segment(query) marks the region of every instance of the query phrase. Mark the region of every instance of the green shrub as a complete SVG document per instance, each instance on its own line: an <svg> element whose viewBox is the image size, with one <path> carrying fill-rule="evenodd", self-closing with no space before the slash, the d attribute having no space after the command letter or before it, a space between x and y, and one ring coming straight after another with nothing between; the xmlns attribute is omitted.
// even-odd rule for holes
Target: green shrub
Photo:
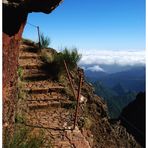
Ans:
<svg viewBox="0 0 148 148"><path fill-rule="evenodd" d="M41 60L46 63L50 63L53 62L53 54L44 50L42 50L41 53Z"/></svg>
<svg viewBox="0 0 148 148"><path fill-rule="evenodd" d="M15 116L15 123L24 123L25 119L25 116L22 115L17 113Z"/></svg>
<svg viewBox="0 0 148 148"><path fill-rule="evenodd" d="M87 118L86 116L84 119L84 126L86 129L90 129L92 125L92 123L91 119Z"/></svg>
<svg viewBox="0 0 148 148"><path fill-rule="evenodd" d="M27 45L32 46L36 46L36 43L33 41L29 39L22 38L22 42Z"/></svg>
<svg viewBox="0 0 148 148"><path fill-rule="evenodd" d="M50 38L46 36L46 38L43 33L41 33L40 38L41 48L48 48L48 47L50 44L51 43Z"/></svg>
<svg viewBox="0 0 148 148"><path fill-rule="evenodd" d="M81 56L80 53L79 55L76 48L71 50L68 50L66 47L62 52L56 53L57 52L51 53L43 52L44 50L41 51L41 59L45 62L44 65L43 67L42 65L42 69L52 77L53 77L54 80L59 80L66 71L64 65L64 59L66 63L69 70L73 70L77 66L77 62L80 60Z"/></svg>
<svg viewBox="0 0 148 148"><path fill-rule="evenodd" d="M53 64L55 69L58 80L59 80L62 74L66 72L64 64L64 60L65 61L69 70L73 70L75 67L76 69L77 63L80 59L81 57L80 53L79 55L76 48L71 50L68 50L66 47L63 51L56 54L54 56Z"/></svg>
<svg viewBox="0 0 148 148"><path fill-rule="evenodd" d="M56 62L58 64L62 67L64 61L64 59L67 65L70 70L76 67L78 62L81 58L81 57L80 53L79 55L77 49L75 48L71 50L68 50L66 47L63 51L55 55L54 59Z"/></svg>
<svg viewBox="0 0 148 148"><path fill-rule="evenodd" d="M18 67L17 74L18 72L18 76L21 80L23 76L23 71L22 67Z"/></svg>
<svg viewBox="0 0 148 148"><path fill-rule="evenodd" d="M26 93L23 89L24 87L23 83L19 80L17 85L18 93L17 97L18 95L18 101L20 99L24 100L26 97Z"/></svg>

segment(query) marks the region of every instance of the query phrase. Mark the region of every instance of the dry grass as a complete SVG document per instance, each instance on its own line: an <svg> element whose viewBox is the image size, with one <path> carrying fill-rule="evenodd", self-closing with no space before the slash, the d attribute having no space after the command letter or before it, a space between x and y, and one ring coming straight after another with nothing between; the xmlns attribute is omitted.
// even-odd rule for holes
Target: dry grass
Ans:
<svg viewBox="0 0 148 148"><path fill-rule="evenodd" d="M86 129L90 129L93 123L92 124L92 120L87 117L85 117L84 120L84 128Z"/></svg>
<svg viewBox="0 0 148 148"><path fill-rule="evenodd" d="M6 137L6 140L4 144L4 147L7 148L38 148L42 147L42 146L44 142L43 138L43 134L41 133L40 132L39 136L31 136L29 135L31 131L32 130L24 126L21 126L17 127L17 128L15 132L12 140L10 142Z"/></svg>

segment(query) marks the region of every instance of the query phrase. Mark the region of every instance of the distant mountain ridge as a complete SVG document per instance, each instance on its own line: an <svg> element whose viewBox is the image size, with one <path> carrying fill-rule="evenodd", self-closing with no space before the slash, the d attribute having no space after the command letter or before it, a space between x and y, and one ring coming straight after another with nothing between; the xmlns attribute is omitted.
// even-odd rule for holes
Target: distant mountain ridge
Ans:
<svg viewBox="0 0 148 148"><path fill-rule="evenodd" d="M85 73L86 77L92 82L99 80L104 86L112 88L116 86L116 85L120 83L123 87L125 89L138 92L140 91L144 91L145 89L145 67L143 66L139 67L134 67L128 70L115 73L111 74L110 74L103 72L91 72L86 70Z"/></svg>
<svg viewBox="0 0 148 148"><path fill-rule="evenodd" d="M90 78L93 82L94 81L98 80L98 78L101 78L108 75L108 73L101 71L97 71L85 70L85 73L86 77Z"/></svg>
<svg viewBox="0 0 148 148"><path fill-rule="evenodd" d="M118 84L114 89L114 90L110 88L108 88L102 85L102 83L98 81L97 81L93 83L92 83L95 88L95 92L97 95L102 97L106 102L108 106L108 113L111 118L118 118L118 117L120 114L123 108L132 101L136 98L136 93L132 91L127 91L121 86L123 85Z"/></svg>
<svg viewBox="0 0 148 148"><path fill-rule="evenodd" d="M95 72L85 70L85 73L87 81L91 82L95 88L95 93L103 98L106 102L108 106L108 111L111 118L117 118L121 112L123 108L136 98L137 93L138 93L145 90L145 67L143 66L139 67L134 67L125 71L115 73L111 74L106 73L101 71Z"/></svg>

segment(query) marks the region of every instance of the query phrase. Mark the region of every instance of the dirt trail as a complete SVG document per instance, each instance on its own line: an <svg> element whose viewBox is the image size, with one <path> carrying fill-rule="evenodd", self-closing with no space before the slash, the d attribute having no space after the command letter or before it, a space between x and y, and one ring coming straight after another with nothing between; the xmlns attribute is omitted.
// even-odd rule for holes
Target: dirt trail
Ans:
<svg viewBox="0 0 148 148"><path fill-rule="evenodd" d="M35 51L29 51L29 47L25 45L20 46L19 65L23 70L22 80L21 82L23 86L23 90L26 94L25 99L26 106L25 119L25 126L28 126L32 128L32 133L38 134L40 130L44 131L44 137L45 141L43 147L47 148L51 146L55 148L88 148L90 147L88 142L77 127L75 130L71 130L73 127L74 117L73 119L74 113L74 109L68 109L67 106L71 106L73 102L63 93L64 88L65 88L64 84L59 83L51 80L49 75L42 70L41 67L43 63L38 52L34 50Z"/></svg>

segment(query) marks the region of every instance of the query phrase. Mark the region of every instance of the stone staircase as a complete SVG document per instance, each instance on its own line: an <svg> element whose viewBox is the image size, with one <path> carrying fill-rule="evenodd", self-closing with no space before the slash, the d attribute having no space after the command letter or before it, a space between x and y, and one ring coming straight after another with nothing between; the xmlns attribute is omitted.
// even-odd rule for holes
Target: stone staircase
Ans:
<svg viewBox="0 0 148 148"><path fill-rule="evenodd" d="M27 80L25 81L29 80L33 81L34 79L34 81L41 80L45 80L49 78L49 75L48 75L41 70L37 69L25 69L27 70L23 71L23 80Z"/></svg>
<svg viewBox="0 0 148 148"><path fill-rule="evenodd" d="M74 110L73 106L75 101L71 101L62 91L65 89L65 85L58 83L60 82L55 82L50 79L50 76L41 69L43 62L40 57L39 53L34 51L32 52L29 51L29 47L25 45L21 45L20 49L19 62L19 66L23 69L23 73L22 80L23 90L26 94L25 100L27 108L25 114L25 126L31 127L34 134L38 134L40 130L44 130L44 137L45 141L42 148L48 148L52 147L57 148L88 148L90 147L88 142L82 134L78 127L73 131L74 115Z"/></svg>

